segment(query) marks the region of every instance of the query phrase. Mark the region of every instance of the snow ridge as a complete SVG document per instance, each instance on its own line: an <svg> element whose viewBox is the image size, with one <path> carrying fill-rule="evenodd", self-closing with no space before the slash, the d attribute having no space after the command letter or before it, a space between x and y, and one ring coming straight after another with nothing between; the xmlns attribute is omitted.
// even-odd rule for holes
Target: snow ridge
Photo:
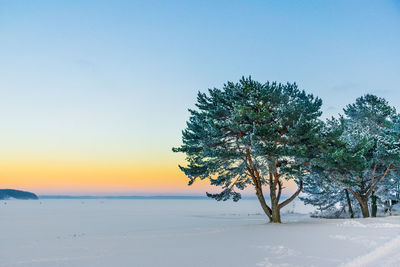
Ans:
<svg viewBox="0 0 400 267"><path fill-rule="evenodd" d="M400 248L400 236L399 236L384 244L384 245L377 248L371 252L365 255L356 258L349 262L340 266L344 267L353 267L366 266L369 264L375 265L376 261L387 255L391 253L395 250ZM394 253L395 256L398 257L397 253Z"/></svg>

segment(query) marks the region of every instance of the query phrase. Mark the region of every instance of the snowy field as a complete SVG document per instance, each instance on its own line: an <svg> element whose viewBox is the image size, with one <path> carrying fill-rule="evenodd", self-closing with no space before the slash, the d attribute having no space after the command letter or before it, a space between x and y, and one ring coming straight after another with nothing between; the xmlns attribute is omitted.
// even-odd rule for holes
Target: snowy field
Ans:
<svg viewBox="0 0 400 267"><path fill-rule="evenodd" d="M53 200L47 199L36 201L0 201L0 266L153 266L189 267L194 266L400 266L400 217L392 217L368 219L342 220L311 219L306 213L311 211L298 202L289 206L283 213L281 225L267 224L256 200L242 200L237 203L229 202L217 202L213 200L112 200L108 199L78 200Z"/></svg>

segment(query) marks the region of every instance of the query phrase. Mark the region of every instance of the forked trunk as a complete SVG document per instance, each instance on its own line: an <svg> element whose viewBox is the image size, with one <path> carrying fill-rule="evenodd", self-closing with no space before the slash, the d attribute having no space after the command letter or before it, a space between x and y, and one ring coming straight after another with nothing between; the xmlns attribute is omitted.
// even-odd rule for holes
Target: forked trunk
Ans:
<svg viewBox="0 0 400 267"><path fill-rule="evenodd" d="M278 199L274 198L274 199L271 204L271 208L267 205L263 194L262 192L263 191L258 188L256 190L256 194L262 208L264 212L267 216L269 218L269 222L280 223L281 223L280 214L280 207L278 203Z"/></svg>
<svg viewBox="0 0 400 267"><path fill-rule="evenodd" d="M363 217L365 218L370 217L370 215L368 207L368 194L367 196L363 195L361 195L350 188L347 188L353 195L356 198L359 203L362 213Z"/></svg>

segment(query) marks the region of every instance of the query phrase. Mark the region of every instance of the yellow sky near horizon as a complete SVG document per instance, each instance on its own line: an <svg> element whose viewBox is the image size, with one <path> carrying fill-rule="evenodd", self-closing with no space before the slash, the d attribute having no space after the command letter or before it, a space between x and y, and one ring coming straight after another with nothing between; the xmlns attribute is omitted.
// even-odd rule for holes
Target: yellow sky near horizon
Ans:
<svg viewBox="0 0 400 267"><path fill-rule="evenodd" d="M75 194L84 193L153 193L175 193L179 192L184 193L197 193L207 187L205 184L195 186L196 190L187 188L187 179L181 171L177 168L178 163L171 160L133 161L77 160L43 159L25 159L17 160L13 160L1 160L0 165L0 174L1 184L3 188L21 188L46 193L51 193L53 192Z"/></svg>
<svg viewBox="0 0 400 267"><path fill-rule="evenodd" d="M139 161L109 160L82 160L38 159L1 159L0 164L0 179L2 188L11 188L32 191L38 194L59 194L80 195L84 194L97 195L151 195L162 194L205 195L205 191L218 192L220 188L210 186L208 181L197 181L191 186L187 185L188 180L178 167L178 163L184 163L181 155L164 158L156 158ZM287 183L286 193L295 190L295 184ZM244 194L253 194L250 187Z"/></svg>

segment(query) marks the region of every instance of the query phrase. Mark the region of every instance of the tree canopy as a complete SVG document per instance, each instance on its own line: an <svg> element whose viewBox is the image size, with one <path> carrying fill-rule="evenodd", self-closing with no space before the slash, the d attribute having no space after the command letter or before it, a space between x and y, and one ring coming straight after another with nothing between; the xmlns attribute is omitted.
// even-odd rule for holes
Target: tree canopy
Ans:
<svg viewBox="0 0 400 267"><path fill-rule="evenodd" d="M323 124L320 120L322 100L297 88L297 84L284 84L273 82L260 83L249 78L243 78L237 83L229 82L224 85L222 89L209 89L208 94L199 92L196 105L197 109L189 110L190 116L186 129L182 133L182 146L173 149L174 152L182 152L186 154L188 165L179 167L188 176L190 185L197 179L208 179L212 185L221 186L222 190L219 194L206 194L217 200L226 200L232 197L235 202L241 198L239 191L250 185L254 187L258 198L264 211L271 221L280 223L280 209L294 199L300 192L303 186L302 177L307 171L312 159L316 156L319 149L320 138L319 134ZM280 203L283 186L282 182L293 178L300 187L293 195ZM263 186L269 186L271 206L266 203L263 192Z"/></svg>

